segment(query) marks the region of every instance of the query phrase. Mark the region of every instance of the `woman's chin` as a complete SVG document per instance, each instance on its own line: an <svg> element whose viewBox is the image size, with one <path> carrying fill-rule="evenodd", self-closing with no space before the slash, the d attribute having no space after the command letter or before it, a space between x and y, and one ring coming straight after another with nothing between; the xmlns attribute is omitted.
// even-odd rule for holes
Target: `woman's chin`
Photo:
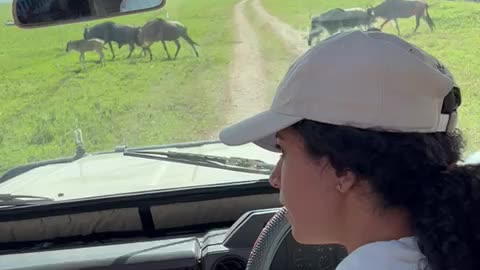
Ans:
<svg viewBox="0 0 480 270"><path fill-rule="evenodd" d="M298 228L292 224L292 231L291 229L292 236L296 242L300 243L301 244L309 244L308 241L309 243L308 239L306 239L305 235L302 234L300 230L298 230Z"/></svg>
<svg viewBox="0 0 480 270"><path fill-rule="evenodd" d="M311 244L313 243L309 243L308 239L304 239L306 238L301 236L303 235L297 234L295 230L294 231L292 227L292 235L295 241L299 243L300 244L304 244L306 245Z"/></svg>
<svg viewBox="0 0 480 270"><path fill-rule="evenodd" d="M289 224L291 224L293 227L292 220L292 219L288 211L287 209L286 214L285 216Z"/></svg>
<svg viewBox="0 0 480 270"><path fill-rule="evenodd" d="M286 218L288 222L291 226L291 233L295 241L301 244L314 244L316 243L312 243L312 237L308 237L308 234L305 234L303 230L298 226L295 224L294 220L288 211L287 210L286 217Z"/></svg>
<svg viewBox="0 0 480 270"><path fill-rule="evenodd" d="M286 218L288 222L291 226L291 231L292 235L296 242L301 243L299 244L304 244L304 240L300 231L293 221L293 219L288 211L287 210L286 217Z"/></svg>
<svg viewBox="0 0 480 270"><path fill-rule="evenodd" d="M292 224L292 228L291 233L294 240L300 244L307 245L321 245L332 244L338 242L331 239L323 239L318 237L318 235L314 235L307 233L306 233L293 225Z"/></svg>

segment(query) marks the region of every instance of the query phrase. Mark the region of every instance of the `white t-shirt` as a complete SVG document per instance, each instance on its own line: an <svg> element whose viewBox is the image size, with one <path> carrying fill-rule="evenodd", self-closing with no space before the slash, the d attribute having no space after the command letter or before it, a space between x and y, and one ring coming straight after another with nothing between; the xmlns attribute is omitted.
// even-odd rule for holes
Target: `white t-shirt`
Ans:
<svg viewBox="0 0 480 270"><path fill-rule="evenodd" d="M419 250L415 237L405 237L397 240L376 242L370 243L362 246L358 248L351 253L337 266L336 270L419 270L424 268L426 262L425 257Z"/></svg>

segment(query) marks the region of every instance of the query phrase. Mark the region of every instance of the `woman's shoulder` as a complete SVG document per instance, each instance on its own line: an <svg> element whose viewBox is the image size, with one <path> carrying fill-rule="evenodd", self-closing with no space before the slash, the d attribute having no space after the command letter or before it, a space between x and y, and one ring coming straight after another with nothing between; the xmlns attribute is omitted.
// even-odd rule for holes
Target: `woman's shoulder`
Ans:
<svg viewBox="0 0 480 270"><path fill-rule="evenodd" d="M424 262L424 257L418 247L417 242L415 237L411 236L389 241L382 241L369 243L358 248L351 253L337 266L336 270L361 270L365 269L372 270L417 270Z"/></svg>

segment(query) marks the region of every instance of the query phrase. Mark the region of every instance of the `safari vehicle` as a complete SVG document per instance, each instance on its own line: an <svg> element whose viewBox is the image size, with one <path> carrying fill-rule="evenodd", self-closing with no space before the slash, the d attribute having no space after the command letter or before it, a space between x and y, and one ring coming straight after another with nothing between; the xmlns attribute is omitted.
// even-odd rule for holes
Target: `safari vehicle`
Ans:
<svg viewBox="0 0 480 270"><path fill-rule="evenodd" d="M0 269L213 269L334 269L346 254L340 245L301 245L294 241L276 190L269 185L268 178L279 155L252 144L231 147L216 140L221 127L267 108L277 85L294 59L307 50L312 17L333 9L368 8L382 3L372 0L310 1L246 0L161 0L157 2L148 0L0 0L0 16L3 21L15 21L15 26L0 25L0 124ZM386 18L372 18L372 27L382 26L382 31L397 33L398 25L382 24L387 19L404 25L401 32L416 31L404 37L439 57L448 65L462 87L463 103L459 124L468 142L466 162L480 163L479 81L478 74L480 63L475 35L480 23L480 5L472 2L431 0L429 20L436 22L434 32L426 25L414 25L417 14L397 14L383 10ZM348 31L356 26L350 22L347 27L338 27L337 31ZM145 31L149 22L159 27ZM340 17L335 26L344 26Z"/></svg>

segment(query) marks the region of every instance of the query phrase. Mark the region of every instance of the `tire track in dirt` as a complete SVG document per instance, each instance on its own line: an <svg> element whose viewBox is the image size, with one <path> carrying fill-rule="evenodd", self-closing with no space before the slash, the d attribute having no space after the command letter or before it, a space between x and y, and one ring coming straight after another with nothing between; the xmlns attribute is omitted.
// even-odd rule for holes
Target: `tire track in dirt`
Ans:
<svg viewBox="0 0 480 270"><path fill-rule="evenodd" d="M267 108L265 88L266 80L260 47L259 38L253 26L246 16L246 5L249 0L243 0L235 5L234 10L235 37L236 43L234 47L234 54L230 72L229 85L229 89L227 99L227 112L226 119L228 125L250 116Z"/></svg>
<svg viewBox="0 0 480 270"><path fill-rule="evenodd" d="M270 104L266 101L267 81L265 73L265 64L261 53L260 38L254 26L247 17L247 12L253 12L262 23L269 24L274 33L281 39L290 54L297 56L301 55L309 48L306 43L303 37L305 34L297 30L266 11L259 0L242 0L235 5L233 14L235 29L235 42L232 62L230 69L228 88L226 95L226 114L225 125L229 125L245 118L249 117L267 108ZM216 131L214 137L217 137L218 133Z"/></svg>
<svg viewBox="0 0 480 270"><path fill-rule="evenodd" d="M253 9L260 20L264 23L268 23L271 27L275 34L280 37L284 44L293 55L298 56L302 54L309 49L309 48L304 38L305 34L304 33L293 28L293 27L267 12L264 8L260 0L253 0L252 5Z"/></svg>

